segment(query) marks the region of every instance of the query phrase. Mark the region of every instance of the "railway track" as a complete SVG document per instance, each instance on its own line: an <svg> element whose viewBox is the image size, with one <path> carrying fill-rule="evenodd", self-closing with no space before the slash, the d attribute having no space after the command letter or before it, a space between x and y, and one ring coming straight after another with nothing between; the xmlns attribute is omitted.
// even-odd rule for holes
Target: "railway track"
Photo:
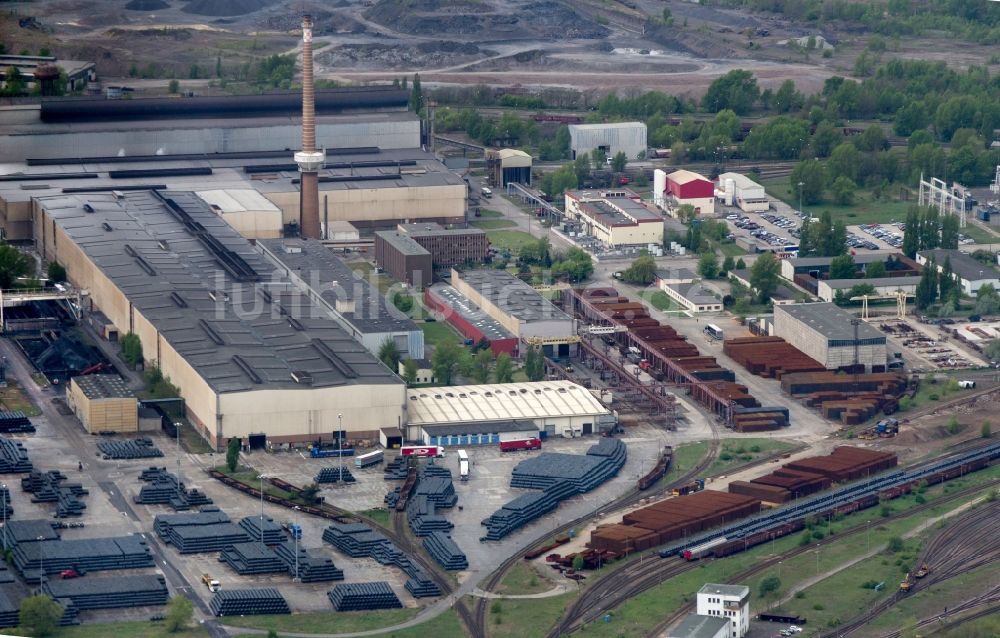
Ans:
<svg viewBox="0 0 1000 638"><path fill-rule="evenodd" d="M708 453L698 464L680 476L652 492L640 491L634 487L617 500L611 503L608 508L600 508L611 512L631 506L645 498L661 495L675 487L686 484L701 474L711 465L718 453L721 443L718 433L714 430ZM519 551L505 560L489 576L481 588L490 593L500 584L509 569L523 558L524 551ZM477 638L484 638L488 637L486 617L489 601L485 598L478 598L474 606L473 613L476 630L470 633ZM583 523L593 517L594 511L537 537L527 546L525 551L546 541L550 537L561 534ZM763 458L760 462L766 462Z"/></svg>
<svg viewBox="0 0 1000 638"><path fill-rule="evenodd" d="M982 595L964 602L958 606L951 609L948 614L940 614L921 619L914 627L908 628L917 630L930 628L934 631L951 629L966 623L1000 612L1000 585ZM902 638L903 630L899 629L884 635L880 638ZM988 605L985 609L978 610L971 614L960 615L983 605ZM949 616L953 616L953 620L948 620Z"/></svg>

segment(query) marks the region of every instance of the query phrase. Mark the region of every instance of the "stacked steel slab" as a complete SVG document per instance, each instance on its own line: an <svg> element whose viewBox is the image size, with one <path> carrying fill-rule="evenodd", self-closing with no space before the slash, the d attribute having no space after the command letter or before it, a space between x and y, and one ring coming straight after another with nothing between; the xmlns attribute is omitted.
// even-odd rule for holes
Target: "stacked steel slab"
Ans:
<svg viewBox="0 0 1000 638"><path fill-rule="evenodd" d="M313 480L317 483L334 483L341 481L349 484L357 481L348 468L332 467L327 467L320 470Z"/></svg>
<svg viewBox="0 0 1000 638"><path fill-rule="evenodd" d="M22 411L0 411L0 432L5 433L35 433L35 428L27 416Z"/></svg>
<svg viewBox="0 0 1000 638"><path fill-rule="evenodd" d="M0 515L5 520L9 521L13 516L14 512L14 508L12 507L9 488L5 486L0 488Z"/></svg>
<svg viewBox="0 0 1000 638"><path fill-rule="evenodd" d="M32 543L38 541L39 537L45 541L58 540L60 536L53 526L52 522L45 520L34 519L30 520L8 520L6 524L6 540L8 547L13 547L22 542ZM0 538L4 534L0 532Z"/></svg>
<svg viewBox="0 0 1000 638"><path fill-rule="evenodd" d="M19 541L13 550L13 564L28 583L37 583L40 579L40 571L43 567L46 574L56 573L68 569L91 571L111 570L141 568L154 566L153 557L145 541L140 536L126 536L103 538L64 540L51 540L31 542Z"/></svg>
<svg viewBox="0 0 1000 638"><path fill-rule="evenodd" d="M256 541L237 543L227 546L220 555L220 560L224 562L240 575L255 575L286 572L287 568L284 562L276 555L274 551Z"/></svg>
<svg viewBox="0 0 1000 638"><path fill-rule="evenodd" d="M31 472L28 477L22 478L21 485L23 490L33 494L31 501L35 503L56 503L56 517L81 516L86 506L78 497L89 493L78 483L63 483L67 477L57 470L43 472L35 470Z"/></svg>
<svg viewBox="0 0 1000 638"><path fill-rule="evenodd" d="M599 527L592 533L588 547L597 550L606 550L618 555L639 551L711 528L755 513L760 510L760 500L748 497L709 490L662 501L625 515L621 524L608 525Z"/></svg>
<svg viewBox="0 0 1000 638"><path fill-rule="evenodd" d="M586 456L551 453L545 453L519 463L513 470L511 482L512 487L525 487L544 490L540 493L523 495L506 504L481 523L487 527L487 533L480 541L499 540L531 521L556 508L561 501L574 495L590 491L615 476L625 463L627 453L625 444L617 439L604 438L588 450Z"/></svg>
<svg viewBox="0 0 1000 638"><path fill-rule="evenodd" d="M434 531L449 531L454 525L438 512L438 508L451 508L458 502L450 469L437 465L426 464L418 471L416 482L410 492L405 509L410 527L416 536L425 536ZM386 495L385 501L390 508L394 508L399 499L401 488L397 487Z"/></svg>
<svg viewBox="0 0 1000 638"><path fill-rule="evenodd" d="M112 577L88 577L76 579L47 579L42 588L44 592L54 599L70 599L78 610L134 607L141 606L164 605L169 597L164 575L130 575Z"/></svg>
<svg viewBox="0 0 1000 638"><path fill-rule="evenodd" d="M102 454L104 459L127 460L162 457L163 453L153 443L151 439L143 437L134 440L108 441L103 441L98 444L98 449Z"/></svg>
<svg viewBox="0 0 1000 638"><path fill-rule="evenodd" d="M344 579L344 572L336 566L331 558L314 553L300 546L298 550L298 575L302 583L315 582L336 581ZM283 561L290 576L295 576L296 563L295 556L295 550L292 544L287 542L277 545L273 548L276 556Z"/></svg>
<svg viewBox="0 0 1000 638"><path fill-rule="evenodd" d="M782 379L782 389L792 395L805 395L805 403L811 407L818 407L825 418L839 420L846 425L858 424L872 417L881 410L887 414L894 412L898 404L898 397L905 391L906 383L904 376L894 373L879 373L852 375L837 374L832 372L788 373Z"/></svg>
<svg viewBox="0 0 1000 638"><path fill-rule="evenodd" d="M768 336L739 338L724 341L723 352L753 374L769 378L781 379L784 374L800 372L825 372L825 366L802 352L781 338Z"/></svg>
<svg viewBox="0 0 1000 638"><path fill-rule="evenodd" d="M5 584L0 587L0 627L4 628L17 627L20 623L19 613L20 609L20 602L23 597L23 593L18 591L17 588Z"/></svg>
<svg viewBox="0 0 1000 638"><path fill-rule="evenodd" d="M409 457L401 456L397 457L385 465L384 470L384 480L406 480L409 469Z"/></svg>
<svg viewBox="0 0 1000 638"><path fill-rule="evenodd" d="M355 611L399 608L403 606L386 581L378 582L343 584L336 586L327 594L336 611Z"/></svg>
<svg viewBox="0 0 1000 638"><path fill-rule="evenodd" d="M231 523L226 515L215 507L205 508L200 512L188 514L161 515L154 518L154 529L164 542L173 545L181 554L212 552L220 552L232 544L250 542L251 538L245 529Z"/></svg>
<svg viewBox="0 0 1000 638"><path fill-rule="evenodd" d="M822 475L836 482L865 478L874 474L896 466L898 461L895 454L848 446L839 446L827 457L811 457L787 463L784 467L788 469L814 473Z"/></svg>
<svg viewBox="0 0 1000 638"><path fill-rule="evenodd" d="M159 515L154 518L154 530L164 542L169 542L170 528L191 525L204 525L224 523L230 523L230 518L216 506L208 506L195 513L190 513L167 515Z"/></svg>
<svg viewBox="0 0 1000 638"><path fill-rule="evenodd" d="M737 405L732 408L732 426L735 431L744 433L777 430L789 424L789 411L787 407L774 406L762 407L745 407Z"/></svg>
<svg viewBox="0 0 1000 638"><path fill-rule="evenodd" d="M210 609L217 616L232 616L274 614L291 614L290 610L286 601L276 589L270 588L262 589L222 589L216 592L210 603Z"/></svg>
<svg viewBox="0 0 1000 638"><path fill-rule="evenodd" d="M468 563L466 555L462 552L454 541L451 536L441 531L434 531L427 536L423 542L423 546L433 558L447 570L460 570L468 568Z"/></svg>
<svg viewBox="0 0 1000 638"><path fill-rule="evenodd" d="M21 473L27 473L32 471L33 467L26 450L22 443L6 438L0 438L0 474Z"/></svg>
<svg viewBox="0 0 1000 638"><path fill-rule="evenodd" d="M767 475L755 478L750 481L732 481L729 486L729 492L757 498L765 502L774 503L782 503L814 493L830 487L830 480L825 476L810 472L804 472L787 469L780 469Z"/></svg>
<svg viewBox="0 0 1000 638"><path fill-rule="evenodd" d="M141 472L140 479L146 483L140 490L139 494L134 497L134 501L138 504L168 504L176 511L188 510L192 507L211 504L212 502L204 493L195 488L189 490L185 488L184 483L179 481L177 477L163 468L151 467Z"/></svg>
<svg viewBox="0 0 1000 638"><path fill-rule="evenodd" d="M427 597L440 595L440 589L430 576L384 536L366 525L359 523L336 523L324 529L323 540L331 544L340 551L351 557L370 557L384 565L395 565L404 571L409 577L405 587L416 597Z"/></svg>
<svg viewBox="0 0 1000 638"><path fill-rule="evenodd" d="M240 521L239 526L248 534L251 539L259 542L263 536L264 545L275 545L286 541L287 537L280 525L274 522L271 517L262 517L259 515L245 517Z"/></svg>

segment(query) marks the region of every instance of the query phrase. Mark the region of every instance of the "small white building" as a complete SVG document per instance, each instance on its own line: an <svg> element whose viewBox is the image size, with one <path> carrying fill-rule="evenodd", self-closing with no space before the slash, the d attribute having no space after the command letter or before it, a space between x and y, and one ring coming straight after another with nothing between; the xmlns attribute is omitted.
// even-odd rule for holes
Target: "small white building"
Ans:
<svg viewBox="0 0 1000 638"><path fill-rule="evenodd" d="M1000 274L991 266L978 261L968 255L957 250L949 249L935 249L919 251L916 256L916 261L922 266L927 264L932 258L935 262L939 273L942 270L945 260L949 261L953 272L960 280L962 291L965 295L974 295L979 288L987 284L993 285L994 289L1000 290Z"/></svg>
<svg viewBox="0 0 1000 638"><path fill-rule="evenodd" d="M715 193L716 198L720 200L725 204L731 206L736 206L745 212L760 212L767 211L770 205L764 187L751 179L739 173L728 172L718 175L718 187Z"/></svg>
<svg viewBox="0 0 1000 638"><path fill-rule="evenodd" d="M645 124L640 122L620 122L615 123L581 124L569 125L570 143L573 159L585 153L590 153L595 150L602 150L608 158L612 158L619 152L623 152L630 161L638 158L647 151L647 128Z"/></svg>
<svg viewBox="0 0 1000 638"><path fill-rule="evenodd" d="M728 638L741 638L749 631L750 611L749 605L750 591L748 587L740 585L712 584L704 584L697 594L697 615L721 617L729 619L730 623Z"/></svg>
<svg viewBox="0 0 1000 638"><path fill-rule="evenodd" d="M431 362L426 359L415 359L417 367L414 384L419 385L427 385L435 383L435 378L433 374L433 368ZM398 374L405 379L405 365L406 359L400 359L398 366Z"/></svg>
<svg viewBox="0 0 1000 638"><path fill-rule="evenodd" d="M674 301L683 307L690 313L719 312L723 310L723 303L721 297L713 290L700 283L664 283L663 279L658 279L660 288Z"/></svg>

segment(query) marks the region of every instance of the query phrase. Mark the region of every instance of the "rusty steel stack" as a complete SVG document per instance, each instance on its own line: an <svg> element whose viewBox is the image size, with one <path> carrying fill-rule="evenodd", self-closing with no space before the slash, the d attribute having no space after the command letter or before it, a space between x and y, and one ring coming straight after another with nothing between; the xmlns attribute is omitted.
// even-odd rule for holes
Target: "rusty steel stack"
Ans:
<svg viewBox="0 0 1000 638"><path fill-rule="evenodd" d="M781 338L767 336L763 337L751 337L726 340L723 345L723 352L753 374L768 378L782 379L783 374L801 372L825 372L825 366L802 352Z"/></svg>
<svg viewBox="0 0 1000 638"><path fill-rule="evenodd" d="M873 416L880 410L886 414L894 412L898 405L898 399L906 389L906 379L898 373L842 374L828 371L790 373L783 375L781 381L783 390L789 394L803 396L806 405L818 408L826 419L839 420L846 425L858 424Z"/></svg>
<svg viewBox="0 0 1000 638"><path fill-rule="evenodd" d="M685 537L716 526L754 514L760 510L760 501L754 498L710 490L706 490L689 495L668 499L635 511L624 516L621 524L600 526L592 532L588 548L595 550L604 550L620 555L642 550Z"/></svg>
<svg viewBox="0 0 1000 638"><path fill-rule="evenodd" d="M783 468L763 476L747 481L734 481L729 484L729 492L757 498L768 503L782 503L814 493L830 487L831 483L829 478L820 474Z"/></svg>
<svg viewBox="0 0 1000 638"><path fill-rule="evenodd" d="M784 467L788 469L820 474L835 482L847 481L870 476L874 474L896 466L898 461L895 454L848 446L838 446L829 456L821 457L811 457L787 463Z"/></svg>

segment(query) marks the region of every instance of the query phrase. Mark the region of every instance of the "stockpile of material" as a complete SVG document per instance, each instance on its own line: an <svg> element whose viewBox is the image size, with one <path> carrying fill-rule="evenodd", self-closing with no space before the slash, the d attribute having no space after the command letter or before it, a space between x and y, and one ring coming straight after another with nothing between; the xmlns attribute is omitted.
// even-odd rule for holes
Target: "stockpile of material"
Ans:
<svg viewBox="0 0 1000 638"><path fill-rule="evenodd" d="M327 467L320 470L315 477L314 482L323 484L334 483L341 481L348 483L356 482L355 478L347 467Z"/></svg>
<svg viewBox="0 0 1000 638"><path fill-rule="evenodd" d="M51 597L57 599L71 599L75 607L81 610L163 605L168 601L168 591L163 575L132 575L111 577L88 577L80 579L46 579L42 590Z"/></svg>
<svg viewBox="0 0 1000 638"><path fill-rule="evenodd" d="M285 563L269 548L256 541L244 543L238 543L227 546L222 552L219 558L240 575L256 575L283 572L288 571Z"/></svg>
<svg viewBox="0 0 1000 638"><path fill-rule="evenodd" d="M773 503L782 503L814 493L830 487L830 480L825 476L819 474L782 468L764 476L755 478L748 482L744 481L732 481L729 486L729 492L757 498L763 501Z"/></svg>
<svg viewBox="0 0 1000 638"><path fill-rule="evenodd" d="M781 382L783 390L792 394L805 395L805 404L819 409L825 418L837 420L846 425L853 425L864 422L880 411L890 414L898 408L898 399L906 388L905 378L895 373L847 374L823 373L798 373L785 375Z"/></svg>
<svg viewBox="0 0 1000 638"><path fill-rule="evenodd" d="M17 627L20 623L20 602L24 595L15 588L8 585L0 585L0 628L4 628Z"/></svg>
<svg viewBox="0 0 1000 638"><path fill-rule="evenodd" d="M789 394L796 395L826 391L863 392L876 392L880 394L891 394L898 395L906 387L905 377L895 373L881 373L859 374L855 382L855 375L847 374L838 374L834 372L789 373L781 379L782 390Z"/></svg>
<svg viewBox="0 0 1000 638"><path fill-rule="evenodd" d="M303 583L314 582L336 581L344 579L344 572L336 566L331 558L314 553L299 546L298 551L298 576ZM295 549L292 544L287 542L277 545L273 548L275 553L284 563L290 576L294 577L296 568Z"/></svg>
<svg viewBox="0 0 1000 638"><path fill-rule="evenodd" d="M245 517L240 521L239 525L249 536L253 540L260 541L262 537L265 545L275 545L286 541L287 537L280 525L274 522L271 517L262 517L259 515Z"/></svg>
<svg viewBox="0 0 1000 638"><path fill-rule="evenodd" d="M211 504L212 502L204 493L195 488L187 490L182 482L174 475L163 468L150 467L141 473L140 480L144 482L139 494L134 497L134 501L138 504L167 504L177 511L187 510L192 507Z"/></svg>
<svg viewBox="0 0 1000 638"><path fill-rule="evenodd" d="M26 450L20 442L5 438L0 438L0 474L23 473L27 473L32 471L33 467Z"/></svg>
<svg viewBox="0 0 1000 638"><path fill-rule="evenodd" d="M823 475L832 481L837 482L865 478L874 474L896 466L898 461L895 454L848 446L838 446L829 456L821 457L811 457L784 464L786 469L795 470Z"/></svg>
<svg viewBox="0 0 1000 638"><path fill-rule="evenodd" d="M617 524L598 527L592 534L587 547L598 550L607 550L617 555L639 551L678 539L755 513L760 510L760 501L750 497L709 490L705 490L696 493L664 500L625 515L621 524Z"/></svg>
<svg viewBox="0 0 1000 638"><path fill-rule="evenodd" d="M728 340L723 343L723 352L753 374L769 378L781 379L785 373L812 372L825 372L825 366L803 353L780 337L747 337Z"/></svg>
<svg viewBox="0 0 1000 638"><path fill-rule="evenodd" d="M37 583L40 579L40 570L44 567L46 575L69 569L81 569L87 571L113 570L141 568L154 566L152 554L145 541L139 536L124 536L105 538L20 542L13 548L13 564L28 583Z"/></svg>
<svg viewBox="0 0 1000 638"><path fill-rule="evenodd" d="M544 490L540 493L523 495L506 504L481 523L487 527L487 534L479 540L499 540L529 522L556 508L561 501L574 495L592 490L616 475L625 462L627 453L625 444L616 439L602 438L598 443L590 448L585 456L577 455L546 453L521 462L513 470L511 483L512 487L525 487Z"/></svg>
<svg viewBox="0 0 1000 638"><path fill-rule="evenodd" d="M789 413L788 408L775 406L765 407L745 407L737 405L732 408L732 426L735 431L744 433L776 430L789 424Z"/></svg>
<svg viewBox="0 0 1000 638"><path fill-rule="evenodd" d="M86 506L78 497L89 493L78 483L64 483L67 477L58 470L45 472L33 471L26 477L22 478L21 485L23 490L33 494L31 501L35 503L56 503L56 517L81 516Z"/></svg>
<svg viewBox="0 0 1000 638"><path fill-rule="evenodd" d="M444 532L436 531L429 534L423 541L423 546L434 559L447 570L459 570L466 569L468 565L467 557L458 547L452 538Z"/></svg>
<svg viewBox="0 0 1000 638"><path fill-rule="evenodd" d="M13 517L14 512L14 508L12 507L9 488L5 486L0 487L0 515L7 521Z"/></svg>
<svg viewBox="0 0 1000 638"><path fill-rule="evenodd" d="M27 416L22 411L0 411L0 432L5 433L35 433L35 428Z"/></svg>
<svg viewBox="0 0 1000 638"><path fill-rule="evenodd" d="M446 531L453 528L453 524L436 511L440 508L452 508L457 502L451 473L449 469L436 465L426 464L418 471L416 482L406 503L407 518L412 531L417 536L425 536L434 531ZM385 501L392 509L399 500L400 488L398 487L386 495Z"/></svg>
<svg viewBox="0 0 1000 638"><path fill-rule="evenodd" d="M272 614L291 614L290 610L286 601L276 589L270 588L262 589L222 589L216 592L210 603L210 609L217 616L234 616Z"/></svg>
<svg viewBox="0 0 1000 638"><path fill-rule="evenodd" d="M144 437L132 440L112 441L103 441L98 444L98 449L102 454L104 459L127 460L162 457L163 453L153 443L151 439Z"/></svg>
<svg viewBox="0 0 1000 638"><path fill-rule="evenodd" d="M171 528L192 525L206 525L230 522L230 518L216 506L208 506L195 513L190 513L167 515L159 515L154 518L154 530L164 542L169 542L169 536Z"/></svg>
<svg viewBox="0 0 1000 638"><path fill-rule="evenodd" d="M400 455L385 465L384 470L384 480L405 480L409 470L409 457Z"/></svg>
<svg viewBox="0 0 1000 638"><path fill-rule="evenodd" d="M12 547L22 542L32 543L38 541L39 537L44 541L58 540L61 535L54 529L51 521L38 519L30 520L7 520L5 531L7 546ZM0 531L0 537L4 536L4 532Z"/></svg>
<svg viewBox="0 0 1000 638"><path fill-rule="evenodd" d="M377 582L344 584L336 586L327 594L336 611L355 611L399 608L403 606L386 581Z"/></svg>
<svg viewBox="0 0 1000 638"><path fill-rule="evenodd" d="M333 545L340 551L352 557L370 557L384 565L394 565L401 569L410 577L406 584L407 590L416 597L427 597L440 595L440 589L430 576L383 535L360 523L336 523L324 529L323 540Z"/></svg>
<svg viewBox="0 0 1000 638"><path fill-rule="evenodd" d="M250 542L251 538L245 529L231 523L228 516L215 506L204 508L199 513L164 515L157 516L154 520L154 529L164 542L173 545L182 554L191 553L220 552L229 545Z"/></svg>

